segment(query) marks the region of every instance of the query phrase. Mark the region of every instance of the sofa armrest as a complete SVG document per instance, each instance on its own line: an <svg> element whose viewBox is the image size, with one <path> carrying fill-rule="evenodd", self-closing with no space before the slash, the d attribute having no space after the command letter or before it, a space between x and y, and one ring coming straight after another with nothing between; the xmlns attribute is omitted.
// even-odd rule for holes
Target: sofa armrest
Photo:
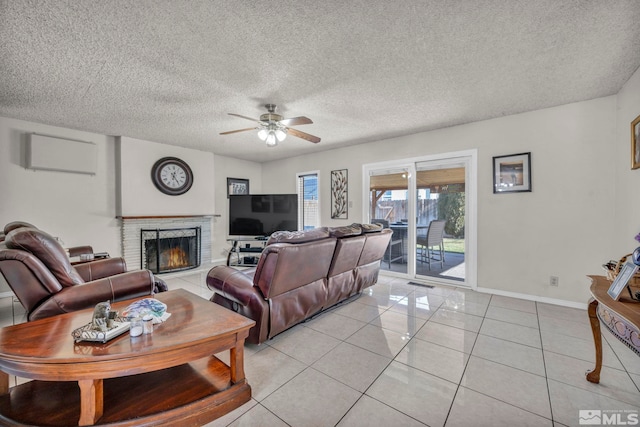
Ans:
<svg viewBox="0 0 640 427"><path fill-rule="evenodd" d="M244 270L237 270L231 267L225 266L216 266L209 271L206 281L208 288L230 300L245 306L249 304L250 300L258 294L257 296L264 300L258 288L253 286L253 275L256 269Z"/></svg>
<svg viewBox="0 0 640 427"><path fill-rule="evenodd" d="M119 274L125 273L127 270L125 259L118 257L116 258L108 258L74 265L76 270L85 281L87 282Z"/></svg>
<svg viewBox="0 0 640 427"><path fill-rule="evenodd" d="M154 278L151 272L147 270L137 270L77 285L64 288L30 313L29 320L34 320L60 314L93 307L99 302L108 301L112 302L153 295Z"/></svg>
<svg viewBox="0 0 640 427"><path fill-rule="evenodd" d="M207 276L207 286L216 293L211 297L211 301L238 313L257 322L250 330L245 342L256 344L262 343L267 339L269 330L269 304L264 298L259 288L253 285L253 277L255 273L255 269L241 271L227 266L216 266L210 270Z"/></svg>
<svg viewBox="0 0 640 427"><path fill-rule="evenodd" d="M77 246L75 247L71 247L67 248L70 257L74 257L87 254L94 254L92 246Z"/></svg>

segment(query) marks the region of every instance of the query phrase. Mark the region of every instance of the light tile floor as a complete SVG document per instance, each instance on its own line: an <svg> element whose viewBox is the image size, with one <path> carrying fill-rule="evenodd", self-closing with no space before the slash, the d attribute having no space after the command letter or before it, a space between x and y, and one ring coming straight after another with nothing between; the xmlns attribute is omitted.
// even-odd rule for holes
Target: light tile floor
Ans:
<svg viewBox="0 0 640 427"><path fill-rule="evenodd" d="M245 372L252 389L252 401L206 426L432 426L579 426L579 410L640 411L640 358L607 332L603 332L604 362L600 384L588 383L583 374L594 365L594 349L586 311L442 286L432 288L410 285L407 280L381 275L378 285L366 290L360 298L332 309L283 333L260 346L246 345ZM205 285L206 271L165 278L170 289L183 288L208 299L213 294ZM0 321L2 325L24 321L24 312L18 302L0 298ZM220 358L228 362L228 354L220 354Z"/></svg>

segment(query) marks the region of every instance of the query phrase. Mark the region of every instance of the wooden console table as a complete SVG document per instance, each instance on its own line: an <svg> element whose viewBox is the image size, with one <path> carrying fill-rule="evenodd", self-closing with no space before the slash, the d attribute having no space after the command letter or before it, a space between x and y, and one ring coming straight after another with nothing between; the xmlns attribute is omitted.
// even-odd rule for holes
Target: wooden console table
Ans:
<svg viewBox="0 0 640 427"><path fill-rule="evenodd" d="M618 301L612 299L607 293L612 282L601 276L589 276L592 282L590 289L592 297L589 303L588 310L595 346L596 364L594 369L587 372L586 377L589 382L599 383L602 364L602 340L600 328L600 321L615 336L633 351L640 356L640 304L624 294L628 292L623 289L623 294Z"/></svg>
<svg viewBox="0 0 640 427"><path fill-rule="evenodd" d="M165 426L206 424L250 400L251 390L244 376L244 341L255 322L184 290L174 290L156 295L157 299L165 303L171 316L163 323L155 326L153 334L133 338L126 333L105 343L74 342L71 332L91 321L93 309L85 310L7 327L0 330L0 426L32 426L36 425L59 426L82 425L119 426ZM8 373L33 380L12 388L8 387ZM212 355L226 350L230 350L230 367ZM114 304L112 309L121 311L134 300Z"/></svg>

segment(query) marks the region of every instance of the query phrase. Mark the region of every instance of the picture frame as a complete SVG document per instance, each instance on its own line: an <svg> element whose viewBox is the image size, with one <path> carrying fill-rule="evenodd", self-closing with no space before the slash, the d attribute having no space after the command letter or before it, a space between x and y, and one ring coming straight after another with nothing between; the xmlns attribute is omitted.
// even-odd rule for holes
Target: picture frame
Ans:
<svg viewBox="0 0 640 427"><path fill-rule="evenodd" d="M493 157L493 194L520 192L532 192L531 169L531 152L499 156Z"/></svg>
<svg viewBox="0 0 640 427"><path fill-rule="evenodd" d="M614 300L618 300L622 291L627 287L630 280L638 270L639 266L631 262L627 262L622 268L606 293Z"/></svg>
<svg viewBox="0 0 640 427"><path fill-rule="evenodd" d="M348 169L342 169L340 170L335 170L331 171L331 219L348 219Z"/></svg>
<svg viewBox="0 0 640 427"><path fill-rule="evenodd" d="M640 115L631 122L631 170L640 168Z"/></svg>
<svg viewBox="0 0 640 427"><path fill-rule="evenodd" d="M227 198L231 195L246 195L250 194L249 187L249 179L233 178L229 178L228 176L227 181Z"/></svg>

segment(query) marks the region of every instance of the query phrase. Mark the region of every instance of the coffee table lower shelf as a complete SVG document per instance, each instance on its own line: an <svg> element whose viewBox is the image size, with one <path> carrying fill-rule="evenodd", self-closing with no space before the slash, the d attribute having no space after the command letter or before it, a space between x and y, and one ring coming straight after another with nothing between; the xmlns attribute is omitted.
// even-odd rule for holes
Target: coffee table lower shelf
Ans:
<svg viewBox="0 0 640 427"><path fill-rule="evenodd" d="M225 414L249 401L251 397L251 389L245 379L233 384L231 380L229 366L213 356L174 367L147 373L104 380L104 411L102 417L94 424L98 426L154 426L203 425ZM10 389L9 394L0 397L0 426L62 426L77 425L80 414L80 391L77 382L66 382L33 380Z"/></svg>

